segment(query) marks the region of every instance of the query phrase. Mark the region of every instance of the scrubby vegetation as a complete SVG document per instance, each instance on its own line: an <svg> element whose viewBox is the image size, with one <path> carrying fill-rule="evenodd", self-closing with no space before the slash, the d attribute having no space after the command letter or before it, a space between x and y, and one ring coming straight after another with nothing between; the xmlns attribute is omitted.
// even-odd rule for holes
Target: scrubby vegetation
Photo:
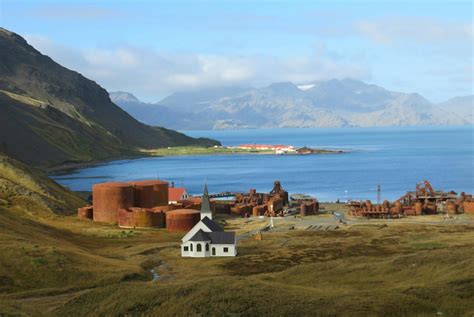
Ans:
<svg viewBox="0 0 474 317"><path fill-rule="evenodd" d="M421 315L470 316L474 311L474 251L473 228L468 226L432 226L420 225L356 226L338 231L291 231L284 233L264 233L262 242L247 238L239 243L239 256L235 258L187 259L179 257L179 234L170 234L162 230L143 230L136 234L124 234L122 229L67 217L51 220L44 224L24 219L2 210L0 225L8 229L1 232L2 250L0 303L5 303L0 313L19 311L29 314L68 315L212 315L351 315ZM158 281L151 281L150 268L155 268L159 275ZM97 236L95 230L105 230L107 235Z"/></svg>

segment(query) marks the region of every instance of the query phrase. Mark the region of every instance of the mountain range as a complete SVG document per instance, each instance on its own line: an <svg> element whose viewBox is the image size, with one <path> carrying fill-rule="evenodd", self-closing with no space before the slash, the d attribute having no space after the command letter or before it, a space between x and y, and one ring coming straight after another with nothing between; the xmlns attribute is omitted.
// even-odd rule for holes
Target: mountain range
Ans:
<svg viewBox="0 0 474 317"><path fill-rule="evenodd" d="M156 124L179 130L196 129L270 128L309 127L359 127L437 125L459 125L472 124L473 96L457 97L440 104L434 104L419 94L395 92L354 79L333 79L302 85L297 85L289 82L275 83L262 88L240 87L211 88L197 91L177 92L156 103L145 103L136 98L133 94L125 92L111 92L110 96L112 100L137 119L148 124Z"/></svg>
<svg viewBox="0 0 474 317"><path fill-rule="evenodd" d="M216 145L217 141L206 139L195 139L180 133L165 128L149 126L138 121L111 101L108 92L93 81L76 72L63 67L38 51L20 36L0 27L0 152L34 166L47 167L59 164L75 162L85 162L115 158L140 154L141 149L181 145Z"/></svg>

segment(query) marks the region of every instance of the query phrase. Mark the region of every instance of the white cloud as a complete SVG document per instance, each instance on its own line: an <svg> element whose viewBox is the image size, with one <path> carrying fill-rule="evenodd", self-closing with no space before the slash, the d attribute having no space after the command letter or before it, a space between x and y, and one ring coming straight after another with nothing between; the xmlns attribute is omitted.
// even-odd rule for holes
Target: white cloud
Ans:
<svg viewBox="0 0 474 317"><path fill-rule="evenodd" d="M142 98L154 101L176 91L228 85L248 85L259 86L281 81L291 81L297 83L305 83L320 79L340 78L347 77L366 79L370 76L366 67L352 62L344 62L343 58L335 58L320 48L309 56L278 57L263 55L225 55L164 52L149 48L125 46L112 48L76 49L56 44L47 38L39 36L26 36L28 42L40 51L64 66L77 71L100 84L109 91L119 90L131 92Z"/></svg>
<svg viewBox="0 0 474 317"><path fill-rule="evenodd" d="M377 43L384 44L394 44L404 42L415 42L419 44L448 45L464 44L471 45L474 38L474 23L468 23L445 21L430 18L416 17L387 17L377 20L363 20L355 23L356 30L362 35Z"/></svg>
<svg viewBox="0 0 474 317"><path fill-rule="evenodd" d="M49 20L53 19L60 20L80 19L85 20L94 20L108 18L119 18L125 16L125 12L119 10L114 8L109 8L91 4L60 4L57 3L53 4L43 4L27 11L26 14L30 15L35 18L45 19Z"/></svg>

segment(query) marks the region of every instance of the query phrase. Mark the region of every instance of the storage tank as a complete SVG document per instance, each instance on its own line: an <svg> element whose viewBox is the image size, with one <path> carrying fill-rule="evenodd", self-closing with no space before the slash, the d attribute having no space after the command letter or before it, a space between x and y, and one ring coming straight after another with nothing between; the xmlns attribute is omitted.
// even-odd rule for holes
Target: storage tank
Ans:
<svg viewBox="0 0 474 317"><path fill-rule="evenodd" d="M168 182L159 180L145 180L143 181L136 181L130 182L134 189L134 206L138 207L147 208L151 208L157 206L161 206L168 205Z"/></svg>
<svg viewBox="0 0 474 317"><path fill-rule="evenodd" d="M446 210L448 214L456 214L457 212L457 206L454 202L450 201L448 201L446 205Z"/></svg>
<svg viewBox="0 0 474 317"><path fill-rule="evenodd" d="M255 217L259 216L264 214L265 210L264 211L264 206L262 205L257 206L253 207L252 211L252 215Z"/></svg>
<svg viewBox="0 0 474 317"><path fill-rule="evenodd" d="M373 207L372 203L369 199L368 201L367 199L366 204L367 211L372 211Z"/></svg>
<svg viewBox="0 0 474 317"><path fill-rule="evenodd" d="M425 204L423 210L425 214L430 215L437 214L437 208L436 204L432 203L427 203L429 204Z"/></svg>
<svg viewBox="0 0 474 317"><path fill-rule="evenodd" d="M170 211L166 213L166 230L170 232L187 232L197 224L200 220L200 212L196 210L188 209L178 209L176 210Z"/></svg>
<svg viewBox="0 0 474 317"><path fill-rule="evenodd" d="M396 201L394 205L394 210L395 214L401 214L403 209L402 205L400 201Z"/></svg>
<svg viewBox="0 0 474 317"><path fill-rule="evenodd" d="M314 212L317 213L319 212L319 201L315 199L314 202Z"/></svg>
<svg viewBox="0 0 474 317"><path fill-rule="evenodd" d="M415 215L421 215L423 210L423 206L421 202L416 202L414 207L414 211Z"/></svg>
<svg viewBox="0 0 474 317"><path fill-rule="evenodd" d="M111 223L116 224L118 221L118 209L132 207L134 202L134 193L133 188L129 183L113 182L107 182L94 185L92 188L93 204L93 220L99 222Z"/></svg>
<svg viewBox="0 0 474 317"><path fill-rule="evenodd" d="M259 215L259 211L258 206L254 206L256 207L253 207L252 212L252 216L254 217L258 217Z"/></svg>
<svg viewBox="0 0 474 317"><path fill-rule="evenodd" d="M464 209L464 213L468 213L473 214L474 212L474 201L464 201L463 204Z"/></svg>
<svg viewBox="0 0 474 317"><path fill-rule="evenodd" d="M164 221L165 213L161 211L162 212L154 212L152 209L136 207L129 208L123 208L119 209L118 214L118 225L123 228L141 228L160 227L164 227Z"/></svg>
<svg viewBox="0 0 474 317"><path fill-rule="evenodd" d="M306 216L308 213L308 206L307 204L303 202L300 206L300 213L302 216Z"/></svg>
<svg viewBox="0 0 474 317"><path fill-rule="evenodd" d="M405 206L407 207L403 207L403 212L405 216L411 216L416 215L415 212L415 210L410 206Z"/></svg>

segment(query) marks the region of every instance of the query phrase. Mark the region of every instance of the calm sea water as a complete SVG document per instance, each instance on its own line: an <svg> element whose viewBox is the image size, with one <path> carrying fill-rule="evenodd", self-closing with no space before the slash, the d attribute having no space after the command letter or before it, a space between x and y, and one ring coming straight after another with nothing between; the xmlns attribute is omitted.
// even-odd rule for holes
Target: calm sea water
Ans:
<svg viewBox="0 0 474 317"><path fill-rule="evenodd" d="M67 175L53 176L54 179L73 190L90 190L92 185L99 182L158 178L173 181L179 186L183 184L191 194L200 194L206 180L211 192L230 191L246 191L250 188L255 188L259 191L270 191L274 180L280 180L284 188L291 193L307 193L315 196L321 201L333 201L337 199L376 199L376 186L381 185L382 199L396 199L409 190L414 190L416 183L427 178L436 189L474 192L474 177L473 172L474 158L473 127L444 127L426 128L278 129L221 131L188 131L187 134L197 137L210 137L220 140L223 145L235 145L243 143L259 143L280 144L349 150L346 154L287 156L265 155L220 155L148 158L129 160L120 160L93 167L77 170Z"/></svg>

